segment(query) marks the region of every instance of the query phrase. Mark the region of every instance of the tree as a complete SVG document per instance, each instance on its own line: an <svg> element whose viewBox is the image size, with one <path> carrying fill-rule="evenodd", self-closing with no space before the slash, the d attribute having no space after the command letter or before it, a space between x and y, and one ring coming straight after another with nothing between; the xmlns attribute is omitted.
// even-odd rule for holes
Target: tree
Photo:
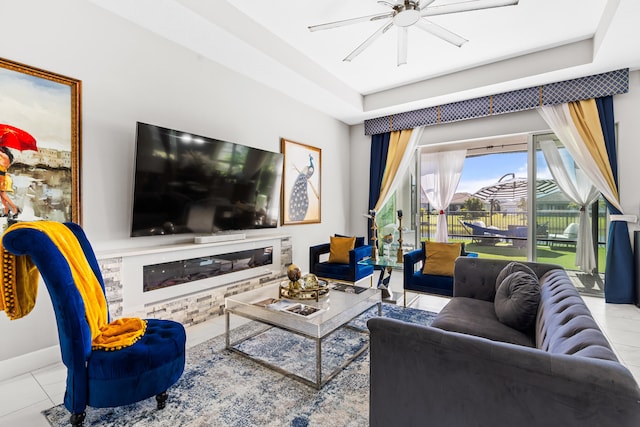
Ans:
<svg viewBox="0 0 640 427"><path fill-rule="evenodd" d="M470 219L481 217L483 216L482 212L484 211L484 203L478 198L474 197L470 197L465 201L461 210L465 212L467 218L472 218Z"/></svg>

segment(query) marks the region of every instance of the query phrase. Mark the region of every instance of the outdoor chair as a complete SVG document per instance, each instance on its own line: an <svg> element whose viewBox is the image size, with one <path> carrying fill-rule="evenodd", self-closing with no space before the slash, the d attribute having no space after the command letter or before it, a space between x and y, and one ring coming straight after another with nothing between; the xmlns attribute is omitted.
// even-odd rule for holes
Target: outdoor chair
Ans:
<svg viewBox="0 0 640 427"><path fill-rule="evenodd" d="M485 245L493 245L499 241L499 238L506 237L509 235L509 230L502 230L492 226L488 227L481 221L468 222L466 221L460 221L465 229L472 237L472 242L475 243Z"/></svg>
<svg viewBox="0 0 640 427"><path fill-rule="evenodd" d="M5 250L15 255L28 255L44 280L52 302L57 324L62 361L67 368L67 375L64 405L71 413L70 421L73 426L82 426L86 407L104 408L127 405L155 396L158 410L165 407L167 398L166 390L180 378L185 364L185 329L180 323L168 320L128 318L110 322L108 309L101 298L105 298L104 283L95 255L81 227L73 223L62 224L41 221L33 223L17 223L18 228L9 228L1 240ZM92 333L95 318L106 319L104 325L98 320L99 332L119 330L119 324L129 325L128 320L134 320L143 332L141 336L132 337L126 341L117 340L117 346L110 347L98 339L127 338L133 329L129 328L108 336ZM15 260L16 277L25 277L18 267L23 260ZM32 288L19 281L21 289ZM5 277L10 264L5 263ZM54 238L51 230L63 239ZM85 280L91 271L95 276ZM47 222L50 228L43 228Z"/></svg>
<svg viewBox="0 0 640 427"><path fill-rule="evenodd" d="M548 237L549 233L549 226L548 222L541 224L537 224L536 229L536 237L544 239Z"/></svg>
<svg viewBox="0 0 640 427"><path fill-rule="evenodd" d="M564 229L563 233L557 234L549 234L549 238L552 246L556 244L570 244L575 245L577 242L579 227L578 223L571 223Z"/></svg>
<svg viewBox="0 0 640 427"><path fill-rule="evenodd" d="M527 237L527 226L509 225L507 230L502 230L492 226L486 227L482 221L469 222L461 221L468 233L470 228L471 229L470 233L472 237L472 242L480 244L489 244L493 245L498 242L501 238L512 239L512 243L514 247L522 248L526 245L525 240L521 240ZM486 238L482 238L479 236L486 236Z"/></svg>

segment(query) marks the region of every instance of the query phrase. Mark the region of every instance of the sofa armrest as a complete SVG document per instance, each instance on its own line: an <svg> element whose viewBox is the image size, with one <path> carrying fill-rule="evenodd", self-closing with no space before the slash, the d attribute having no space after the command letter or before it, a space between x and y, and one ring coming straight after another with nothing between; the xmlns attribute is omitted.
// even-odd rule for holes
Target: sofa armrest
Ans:
<svg viewBox="0 0 640 427"><path fill-rule="evenodd" d="M367 323L370 333L370 423L371 427L392 425L423 426L427 418L430 424L438 426L489 426L496 427L557 425L565 427L606 426L619 426L630 427L640 425L640 391L630 372L619 363L583 357L553 354L538 349L493 341L482 338L384 318L372 318Z"/></svg>

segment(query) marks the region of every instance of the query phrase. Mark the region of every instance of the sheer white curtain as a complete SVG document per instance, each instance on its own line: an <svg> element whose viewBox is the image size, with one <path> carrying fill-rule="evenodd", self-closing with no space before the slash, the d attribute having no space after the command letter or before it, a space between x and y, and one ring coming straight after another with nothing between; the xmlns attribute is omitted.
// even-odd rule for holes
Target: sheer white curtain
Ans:
<svg viewBox="0 0 640 427"><path fill-rule="evenodd" d="M431 205L439 211L437 222L435 241L439 242L448 242L448 236L447 221L445 210L449 205L459 183L467 150L457 150L445 152L431 153L425 155L425 161L421 161L421 186Z"/></svg>
<svg viewBox="0 0 640 427"><path fill-rule="evenodd" d="M561 105L546 106L536 109L551 128L578 165L596 188L600 191L607 200L619 210L622 211L618 198L612 191L605 177L601 172L574 124L572 120L568 105L566 103Z"/></svg>
<svg viewBox="0 0 640 427"><path fill-rule="evenodd" d="M547 140L539 142L552 176L560 189L570 201L580 206L579 227L576 249L576 256L575 265L580 267L582 271L590 273L596 268L596 262L593 244L593 237L587 207L599 197L600 192L591 182L582 169L578 167L571 159L563 158L554 141Z"/></svg>

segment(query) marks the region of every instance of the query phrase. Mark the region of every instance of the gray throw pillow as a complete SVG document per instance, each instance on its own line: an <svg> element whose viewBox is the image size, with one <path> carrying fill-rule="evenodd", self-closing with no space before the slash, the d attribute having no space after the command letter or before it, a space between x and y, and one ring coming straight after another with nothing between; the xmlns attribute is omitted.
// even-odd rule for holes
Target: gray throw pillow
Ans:
<svg viewBox="0 0 640 427"><path fill-rule="evenodd" d="M500 285L504 280L507 276L515 272L520 271L525 272L537 277L535 273L531 268L526 265L515 261L508 264L501 270L496 279L495 289L497 290Z"/></svg>
<svg viewBox="0 0 640 427"><path fill-rule="evenodd" d="M508 275L500 284L496 292L496 296L494 302L494 307L497 317L500 322L520 331L527 333L531 332L536 320L537 312L540 300L540 285L536 275L521 271L517 271Z"/></svg>

